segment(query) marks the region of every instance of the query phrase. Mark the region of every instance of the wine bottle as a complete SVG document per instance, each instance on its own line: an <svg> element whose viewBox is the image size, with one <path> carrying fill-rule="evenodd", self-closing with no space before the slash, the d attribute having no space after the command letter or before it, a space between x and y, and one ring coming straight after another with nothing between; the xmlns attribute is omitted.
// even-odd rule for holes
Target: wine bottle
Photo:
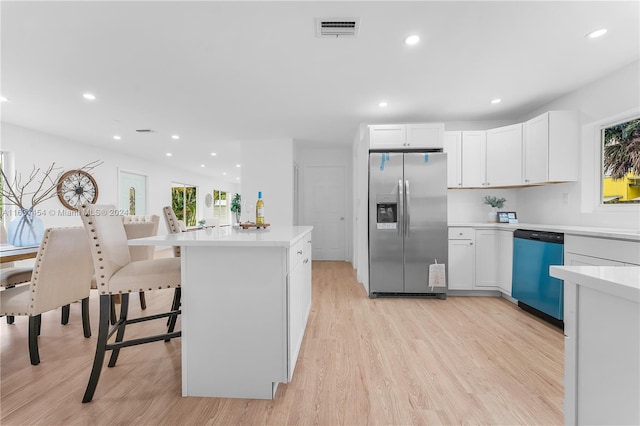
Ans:
<svg viewBox="0 0 640 426"><path fill-rule="evenodd" d="M258 200L256 204L256 224L263 224L265 223L264 216L264 202L262 199L262 191L258 192Z"/></svg>

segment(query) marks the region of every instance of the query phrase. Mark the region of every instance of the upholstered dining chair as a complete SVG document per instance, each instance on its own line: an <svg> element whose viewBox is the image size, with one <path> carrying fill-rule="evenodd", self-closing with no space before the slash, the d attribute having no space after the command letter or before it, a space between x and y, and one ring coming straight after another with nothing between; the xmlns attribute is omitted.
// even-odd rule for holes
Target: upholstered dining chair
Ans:
<svg viewBox="0 0 640 426"><path fill-rule="evenodd" d="M180 269L180 259L172 258L132 261L128 246L122 217L113 214L115 208L111 205L83 205L78 209L88 238L96 276L100 303L99 328L94 361L89 380L82 402L86 403L92 400L96 389L103 365L106 351L111 351L108 367L114 367L121 348L181 337L181 332L169 327L166 333L150 336L124 340L126 325L178 315L179 310L129 319L128 312L129 293L179 287L181 278ZM120 318L112 327L109 320L110 314L110 297L113 293L122 295ZM115 334L115 341L109 344L108 339Z"/></svg>
<svg viewBox="0 0 640 426"><path fill-rule="evenodd" d="M82 300L82 319L84 334L87 338L91 336L89 317L89 304L90 286L93 270L93 266L85 232L81 226L73 228L50 228L46 230L38 251L32 276L29 283L7 288L0 292L0 314L16 316L29 315L28 341L31 364L36 365L40 363L37 338L40 333L41 314L77 301Z"/></svg>
<svg viewBox="0 0 640 426"><path fill-rule="evenodd" d="M123 217L123 223L127 239L133 239L153 236L157 235L160 217L157 215L128 215ZM131 261L149 260L154 258L155 246L129 246ZM146 300L143 290L139 294L140 305L142 310L146 309Z"/></svg>
<svg viewBox="0 0 640 426"><path fill-rule="evenodd" d="M171 206L163 206L163 212L168 233L171 234L175 234L188 231L185 225L181 220L178 220ZM177 310L180 308L181 294L181 289L176 287L172 304L172 310ZM181 255L180 246L173 246L174 257L179 258ZM167 324L170 326L177 321L177 316L173 316L168 318Z"/></svg>
<svg viewBox="0 0 640 426"><path fill-rule="evenodd" d="M19 284L25 283L30 281L33 270L33 266L20 267L14 266L14 262L3 262L0 267L0 287L4 288L7 287L12 287ZM3 221L0 227L0 243L8 243L7 232ZM6 318L7 324L12 324L14 321L14 317L9 314ZM63 320L64 322L64 315Z"/></svg>

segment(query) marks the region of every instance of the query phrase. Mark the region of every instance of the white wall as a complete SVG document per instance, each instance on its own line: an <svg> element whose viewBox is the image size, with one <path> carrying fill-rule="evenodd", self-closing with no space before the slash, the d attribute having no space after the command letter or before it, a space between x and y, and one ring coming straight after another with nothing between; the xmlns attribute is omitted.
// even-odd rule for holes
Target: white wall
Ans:
<svg viewBox="0 0 640 426"><path fill-rule="evenodd" d="M640 62L635 62L612 74L536 110L522 119L523 121L544 112L552 110L579 110L582 128L581 153L576 153L581 159L581 178L580 182L519 189L519 210L526 213L528 221L535 223L576 225L618 228L640 229L640 206L597 206L596 198L599 191L595 186L599 172L599 165L595 160L598 145L594 139L594 133L589 124L635 109L640 108Z"/></svg>
<svg viewBox="0 0 640 426"><path fill-rule="evenodd" d="M157 164L139 158L131 157L85 144L2 122L1 137L1 150L13 153L16 171L22 173L23 179L28 176L33 166L45 168L53 162L63 170L67 170L79 168L94 160L101 160L103 164L91 171L99 187L98 203L118 205L118 175L121 170L148 176L147 213L162 215L162 207L171 204L171 194L170 190L172 182L181 182L198 186L199 200L198 212L199 218L204 217L204 194L215 188L237 193L238 186L222 182L216 182L207 176ZM38 206L45 227L81 226L80 217L63 207L58 198L54 197ZM166 225L160 224L159 234L166 234Z"/></svg>
<svg viewBox="0 0 640 426"><path fill-rule="evenodd" d="M243 222L250 221L255 222L255 204L257 200L258 191L262 191L263 200L265 204L265 221L272 226L293 226L293 139L280 139L275 140L244 141L241 143L242 161L241 167L242 207L242 214L241 218Z"/></svg>

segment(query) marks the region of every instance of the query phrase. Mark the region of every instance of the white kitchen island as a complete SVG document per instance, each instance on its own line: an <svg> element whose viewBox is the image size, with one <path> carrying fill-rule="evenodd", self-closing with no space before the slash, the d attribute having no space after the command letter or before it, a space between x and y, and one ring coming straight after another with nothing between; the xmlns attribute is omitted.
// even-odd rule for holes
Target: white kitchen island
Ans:
<svg viewBox="0 0 640 426"><path fill-rule="evenodd" d="M311 306L311 226L291 226L247 230L231 227L217 227L182 233L130 240L130 245L181 246L182 288L182 396L273 399L278 383L288 383L292 378Z"/></svg>
<svg viewBox="0 0 640 426"><path fill-rule="evenodd" d="M640 424L640 267L628 266L550 266L550 275L564 280L565 368L564 384L565 390L564 412L566 425L583 424Z"/></svg>

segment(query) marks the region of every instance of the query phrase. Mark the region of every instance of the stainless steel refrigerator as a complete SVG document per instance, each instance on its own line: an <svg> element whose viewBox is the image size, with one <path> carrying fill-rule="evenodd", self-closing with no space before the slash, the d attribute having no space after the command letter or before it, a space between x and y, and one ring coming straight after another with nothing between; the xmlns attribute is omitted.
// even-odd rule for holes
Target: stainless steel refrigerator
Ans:
<svg viewBox="0 0 640 426"><path fill-rule="evenodd" d="M433 264L444 264L445 274L448 257L447 204L447 167L446 154L441 152L371 152L369 156L369 272L370 296L387 295L435 295L441 298L446 298L446 281L442 287L431 287L429 279L429 266Z"/></svg>

